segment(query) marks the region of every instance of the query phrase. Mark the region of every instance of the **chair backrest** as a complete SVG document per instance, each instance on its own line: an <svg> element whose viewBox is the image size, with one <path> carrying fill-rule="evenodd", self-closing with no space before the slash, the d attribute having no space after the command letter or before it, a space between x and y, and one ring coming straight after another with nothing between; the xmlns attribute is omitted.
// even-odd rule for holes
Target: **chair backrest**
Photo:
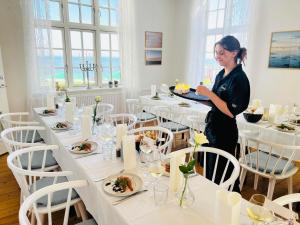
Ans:
<svg viewBox="0 0 300 225"><path fill-rule="evenodd" d="M60 192L64 190L68 190L68 194L67 201L64 205L65 211L64 216L63 225L67 225L68 224L70 205L71 207L71 198L73 190L75 189L84 187L88 185L88 182L85 180L77 180L51 185L46 187L39 190L35 192L26 199L22 204L19 211L19 219L20 225L31 225L27 215L30 210L37 218L37 225L42 225L40 216L40 209L37 203L38 200L43 197L48 199L46 211L48 218L48 224L51 225L53 224L52 213L56 210L53 208L57 206L51 206L51 199L54 194Z"/></svg>
<svg viewBox="0 0 300 225"><path fill-rule="evenodd" d="M201 132L199 131L203 132L205 128L205 122L201 116L197 115L188 115L186 118L186 119L188 123L189 128L190 126L191 131L192 131L196 130L194 131Z"/></svg>
<svg viewBox="0 0 300 225"><path fill-rule="evenodd" d="M9 153L11 153L21 148L24 148L34 146L43 145L43 143L37 143L33 142L39 137L38 131L42 131L46 129L45 128L41 126L24 126L20 127L16 127L5 129L5 130L1 132L1 137L4 143L6 148L7 148Z"/></svg>
<svg viewBox="0 0 300 225"><path fill-rule="evenodd" d="M113 114L109 115L110 121L111 119L113 123L116 127L117 124L126 124L129 131L130 130L134 128L137 121L137 117L133 114L129 114L125 113L123 114Z"/></svg>
<svg viewBox="0 0 300 225"><path fill-rule="evenodd" d="M142 109L139 99L126 99L126 112L132 114L136 114L142 111Z"/></svg>
<svg viewBox="0 0 300 225"><path fill-rule="evenodd" d="M169 130L165 128L156 126L154 127L149 127L151 126L147 127L142 127L128 131L128 134L141 134L147 136L147 132L155 132L156 140L157 140L156 144L159 151L165 154L167 154L171 152L173 139L174 136L172 132Z"/></svg>
<svg viewBox="0 0 300 225"><path fill-rule="evenodd" d="M296 152L300 150L300 146L290 145L284 145L275 143L268 141L263 140L258 137L256 137L247 133L243 133L241 136L242 145L241 143L241 156L240 160L241 166L250 168L255 171L259 173L269 174L284 175L290 168L291 164Z"/></svg>
<svg viewBox="0 0 300 225"><path fill-rule="evenodd" d="M53 178L53 185L57 182L58 177L69 176L73 174L72 171L47 172L45 171L46 165L46 160L48 151L58 151L59 147L56 145L46 145L42 146L37 146L21 149L10 154L7 159L8 168L9 167L13 173L19 185L24 196L26 197L30 195L30 188L33 193L36 189L36 181L41 178L45 177L49 177ZM40 154L41 151L43 156L42 159L41 168L37 170L32 169L32 160L35 154ZM24 166L24 161L26 161L28 165Z"/></svg>
<svg viewBox="0 0 300 225"><path fill-rule="evenodd" d="M226 164L224 169L222 173L221 179L219 185L220 186L225 189L230 189L228 190L232 191L235 181L238 179L240 171L240 166L238 161L234 156L227 152L220 149L215 148L211 147L202 147L202 146L198 148L197 147L196 152L202 152L203 154L203 176L207 178L207 154L214 154L216 158L214 159L216 160L214 166L213 174L211 179L213 182L216 180L218 164L220 157L222 157L226 159ZM187 153L191 153L194 151L194 147L190 147L179 151L184 151ZM225 176L228 176L227 171L229 171L229 168L232 167L233 165L233 169L231 174L228 178Z"/></svg>
<svg viewBox="0 0 300 225"><path fill-rule="evenodd" d="M4 129L21 126L34 126L39 125L39 123L35 121L28 121L29 117L29 113L27 112L16 112L14 113L5 113L0 115L0 121L2 124Z"/></svg>

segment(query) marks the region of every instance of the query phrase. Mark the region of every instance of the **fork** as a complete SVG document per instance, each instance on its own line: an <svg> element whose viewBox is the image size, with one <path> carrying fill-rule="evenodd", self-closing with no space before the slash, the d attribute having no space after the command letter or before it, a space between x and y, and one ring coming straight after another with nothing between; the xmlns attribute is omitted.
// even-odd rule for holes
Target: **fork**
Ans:
<svg viewBox="0 0 300 225"><path fill-rule="evenodd" d="M109 175L101 178L95 179L93 179L94 182L98 182L104 180L109 177L113 175L113 174L111 175ZM115 173L115 174L119 174L124 172L124 169L120 170L119 172Z"/></svg>

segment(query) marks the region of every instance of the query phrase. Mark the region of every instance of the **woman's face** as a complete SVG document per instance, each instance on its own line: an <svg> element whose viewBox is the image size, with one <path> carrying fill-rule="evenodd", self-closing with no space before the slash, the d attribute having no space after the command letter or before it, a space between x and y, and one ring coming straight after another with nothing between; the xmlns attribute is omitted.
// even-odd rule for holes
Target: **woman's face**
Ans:
<svg viewBox="0 0 300 225"><path fill-rule="evenodd" d="M238 52L231 52L225 49L219 44L218 43L215 47L215 58L217 62L218 62L220 66L224 66L225 67L230 64L235 63L235 57L237 53Z"/></svg>

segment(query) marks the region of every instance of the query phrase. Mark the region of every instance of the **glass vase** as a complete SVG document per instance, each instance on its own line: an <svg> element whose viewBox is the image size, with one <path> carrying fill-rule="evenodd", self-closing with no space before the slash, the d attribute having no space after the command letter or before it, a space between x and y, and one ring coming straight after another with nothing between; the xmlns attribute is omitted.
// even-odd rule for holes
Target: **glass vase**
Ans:
<svg viewBox="0 0 300 225"><path fill-rule="evenodd" d="M178 192L177 192L176 196L179 206L183 208L187 208L193 205L195 200L195 197L193 193L190 188L189 181L189 179L190 175L185 175L187 174L183 175L184 179L183 180L182 185Z"/></svg>

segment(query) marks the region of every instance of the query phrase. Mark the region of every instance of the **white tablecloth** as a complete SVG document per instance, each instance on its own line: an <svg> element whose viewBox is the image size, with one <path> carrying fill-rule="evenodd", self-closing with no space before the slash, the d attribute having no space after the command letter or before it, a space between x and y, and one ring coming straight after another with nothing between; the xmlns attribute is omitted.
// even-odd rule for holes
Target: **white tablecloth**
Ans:
<svg viewBox="0 0 300 225"><path fill-rule="evenodd" d="M245 120L242 114L237 116L237 123L239 131L246 130L253 131L258 133L262 139L272 142L281 144L292 145L300 145L300 129L296 130L296 132L292 133L287 133L276 130L274 125L266 121L260 121L257 123L250 123ZM198 115L200 119L204 122L207 113L210 109L210 107L194 101L184 99L177 96L173 97L162 95L160 100L154 100L149 96L141 96L140 99L142 103L148 105L152 106L163 105L178 107L178 103L183 102L188 102L191 107L180 107L182 111L183 111L188 115ZM294 159L300 161L300 152L296 152ZM182 120L183 125L190 126L189 122L186 120ZM154 113L154 111L151 112Z"/></svg>
<svg viewBox="0 0 300 225"><path fill-rule="evenodd" d="M54 156L63 170L70 170L74 172L73 176L69 178L70 180L79 179L85 179L89 181L89 186L78 191L87 208L99 225L180 225L184 224L195 225L206 225L213 224L215 195L216 191L219 187L210 181L200 176L191 178L190 182L191 188L195 196L195 203L191 208L183 209L178 206L173 194L170 194L166 205L162 206L156 206L152 197L153 193L151 190L133 197L115 206L111 203L119 198L110 196L104 193L102 187L102 181L96 182L95 180L116 173L122 169L123 165L120 159L104 160L102 153L80 158L76 155L69 152L66 147L73 143L82 139L81 136L73 131L59 132L54 132L49 126L57 121L62 121L63 119L56 116L52 117L42 117L36 113L42 109L35 109L35 117L40 123L46 127L46 131L41 134L48 144L56 144L60 146L60 150ZM242 200L241 225L248 225L250 222L246 215L245 207L248 205L248 201ZM100 138L93 138L99 145L97 151L101 152L101 147L102 143ZM168 184L168 177L163 177L159 180ZM136 173L143 173L139 169Z"/></svg>

